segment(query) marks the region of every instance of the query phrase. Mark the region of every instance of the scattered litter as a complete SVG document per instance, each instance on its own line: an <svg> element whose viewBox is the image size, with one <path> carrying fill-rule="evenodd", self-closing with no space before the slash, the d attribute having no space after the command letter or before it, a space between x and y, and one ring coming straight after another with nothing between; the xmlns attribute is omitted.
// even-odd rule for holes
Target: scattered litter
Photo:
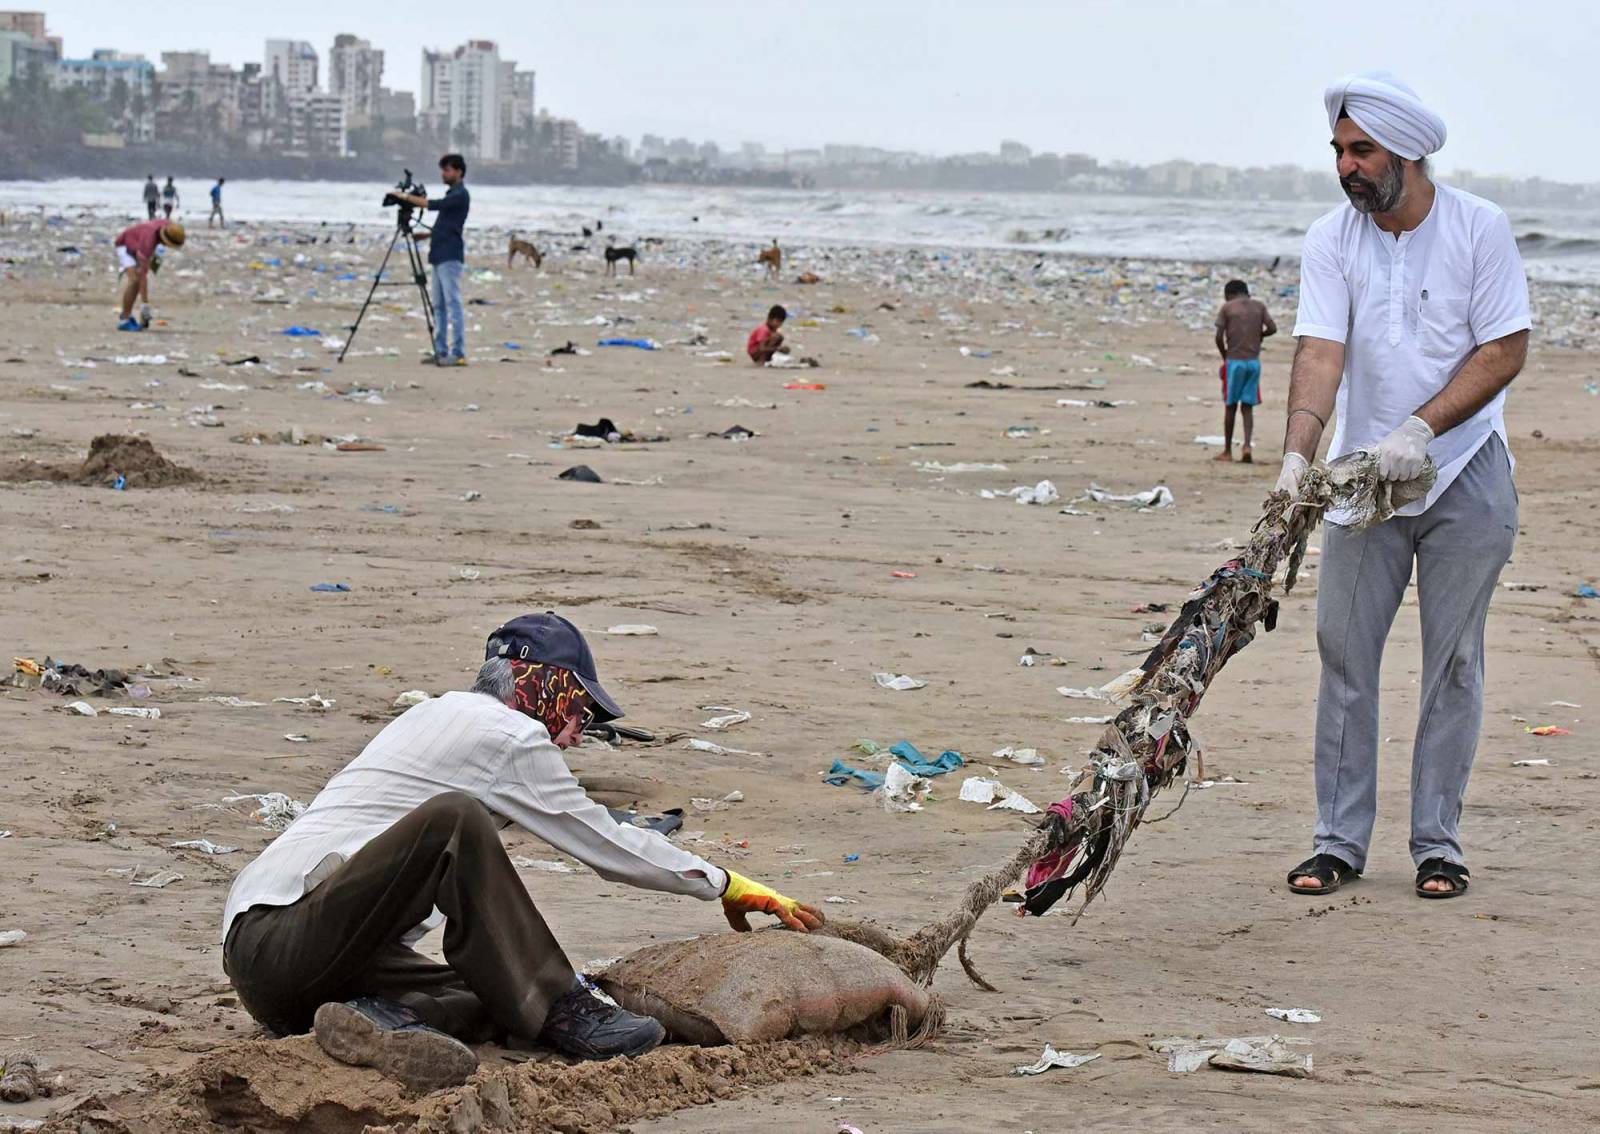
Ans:
<svg viewBox="0 0 1600 1134"><path fill-rule="evenodd" d="M851 899L836 895L824 897L825 904L860 904L859 900Z"/></svg>
<svg viewBox="0 0 1600 1134"><path fill-rule="evenodd" d="M885 772L882 786L874 793L888 812L913 812L922 810L922 800L931 788L931 782L926 778L912 774L902 764L892 763Z"/></svg>
<svg viewBox="0 0 1600 1134"><path fill-rule="evenodd" d="M559 473L557 479L586 483L604 483L601 477L593 469L586 465L578 465L566 469Z"/></svg>
<svg viewBox="0 0 1600 1134"><path fill-rule="evenodd" d="M268 703L264 702L245 700L233 695L207 695L198 699L202 702L214 703L236 708L263 707Z"/></svg>
<svg viewBox="0 0 1600 1134"><path fill-rule="evenodd" d="M1006 789L1007 793L1004 797L991 805L989 810L1008 810L1030 815L1041 813L1042 809L1020 793L1010 789Z"/></svg>
<svg viewBox="0 0 1600 1134"><path fill-rule="evenodd" d="M926 686L928 682L906 675L896 675L885 672L874 673L875 682L881 687L897 691L908 691L922 688Z"/></svg>
<svg viewBox="0 0 1600 1134"><path fill-rule="evenodd" d="M685 741L684 747L719 755L764 756L764 753L722 746L713 742L696 738L691 738Z"/></svg>
<svg viewBox="0 0 1600 1134"><path fill-rule="evenodd" d="M64 710L79 715L93 717L98 715L98 711L94 707L83 701L75 701L64 706Z"/></svg>
<svg viewBox="0 0 1600 1134"><path fill-rule="evenodd" d="M1514 760L1511 766L1516 767L1549 767L1553 766L1551 761L1547 758L1537 758L1535 759L1522 759Z"/></svg>
<svg viewBox="0 0 1600 1134"><path fill-rule="evenodd" d="M1226 445L1226 440L1224 436L1218 435L1209 435L1205 436L1197 436L1193 439L1193 443L1213 447L1220 447Z"/></svg>
<svg viewBox="0 0 1600 1134"><path fill-rule="evenodd" d="M660 344L654 340L646 338L618 338L600 339L596 345L604 347L630 347L650 351L661 350Z"/></svg>
<svg viewBox="0 0 1600 1134"><path fill-rule="evenodd" d="M425 690L416 689L399 693L392 703L393 708L408 709L431 699L431 695Z"/></svg>
<svg viewBox="0 0 1600 1134"><path fill-rule="evenodd" d="M1106 700L1106 696L1099 687L1077 688L1063 687L1056 688L1058 693L1068 698L1098 700Z"/></svg>
<svg viewBox="0 0 1600 1134"><path fill-rule="evenodd" d="M644 624L619 624L606 629L605 633L613 635L626 636L653 636L659 634L659 630L655 626Z"/></svg>
<svg viewBox="0 0 1600 1134"><path fill-rule="evenodd" d="M1010 497L1020 504L1045 506L1059 502L1060 496L1052 482L1048 480L1043 480L1032 486L1018 486L1008 490L981 490L979 495L985 499L993 499Z"/></svg>
<svg viewBox="0 0 1600 1134"><path fill-rule="evenodd" d="M320 337L321 331L312 328L300 325L293 325L280 332L283 335L291 337Z"/></svg>
<svg viewBox="0 0 1600 1134"><path fill-rule="evenodd" d="M1097 503L1133 503L1143 508L1163 508L1171 506L1175 501L1168 486L1159 485L1147 490L1130 494L1115 494L1095 484L1091 483L1084 498Z"/></svg>
<svg viewBox="0 0 1600 1134"><path fill-rule="evenodd" d="M128 885L136 887L162 889L176 881L183 880L184 876L180 872L166 868L142 880L131 881Z"/></svg>
<svg viewBox="0 0 1600 1134"><path fill-rule="evenodd" d="M988 804L993 802L998 791L1003 789L1003 785L997 780L989 778L973 776L965 779L960 788L959 797L962 801Z"/></svg>
<svg viewBox="0 0 1600 1134"><path fill-rule="evenodd" d="M26 932L18 929L0 930L0 948L12 947L18 945L29 936Z"/></svg>
<svg viewBox="0 0 1600 1134"><path fill-rule="evenodd" d="M333 583L323 582L311 585L309 589L314 592L333 593L349 593L352 589L350 585L346 583Z"/></svg>
<svg viewBox="0 0 1600 1134"><path fill-rule="evenodd" d="M1537 592L1545 589L1544 585L1506 580L1502 582L1503 587L1509 591L1520 592Z"/></svg>
<svg viewBox="0 0 1600 1134"><path fill-rule="evenodd" d="M1305 1078L1312 1075L1312 1052L1298 1048L1309 1048L1311 1041L1271 1036L1193 1039L1175 1037L1150 1042L1151 1051L1169 1055L1168 1071L1179 1073L1191 1072L1208 1064L1222 1069L1259 1072Z"/></svg>
<svg viewBox="0 0 1600 1134"><path fill-rule="evenodd" d="M1265 1014L1282 1021L1298 1024L1311 1024L1323 1022L1320 1014L1310 1010L1295 1008L1266 1008Z"/></svg>
<svg viewBox="0 0 1600 1134"><path fill-rule="evenodd" d="M1537 736L1572 736L1571 730L1556 725L1542 725L1540 726L1525 726L1525 732Z"/></svg>
<svg viewBox="0 0 1600 1134"><path fill-rule="evenodd" d="M1091 725L1104 725L1109 723L1115 719L1114 713L1100 716L1079 716L1066 718L1067 723Z"/></svg>
<svg viewBox="0 0 1600 1134"><path fill-rule="evenodd" d="M921 471L947 474L995 471L1008 471L1007 466L1001 463L961 462L947 465L937 461L928 461L924 462L913 462L913 466Z"/></svg>
<svg viewBox="0 0 1600 1134"><path fill-rule="evenodd" d="M208 839L200 839L180 841L168 845L173 848L196 849L207 855L222 855L235 853L239 847L216 844Z"/></svg>
<svg viewBox="0 0 1600 1134"><path fill-rule="evenodd" d="M1548 703L1550 707L1560 707L1574 709L1581 709L1582 705L1575 703L1561 700L1557 700Z"/></svg>
<svg viewBox="0 0 1600 1134"><path fill-rule="evenodd" d="M1587 599L1595 599L1600 598L1600 591L1594 586L1590 584L1580 584L1576 591L1574 596Z"/></svg>
<svg viewBox="0 0 1600 1134"><path fill-rule="evenodd" d="M1015 1067L1011 1073L1015 1076L1028 1076L1039 1075L1056 1068L1072 1069L1100 1058L1102 1054L1098 1052L1082 1055L1059 1052L1049 1044L1045 1044L1040 1060L1033 1064Z"/></svg>
<svg viewBox="0 0 1600 1134"><path fill-rule="evenodd" d="M997 760L1004 759L1023 766L1035 766L1042 765L1046 762L1043 757L1039 755L1036 749L1031 747L1017 747L1007 746L993 752L992 757Z"/></svg>
<svg viewBox="0 0 1600 1134"><path fill-rule="evenodd" d="M703 721L701 727L716 731L721 730L749 721L752 717L751 712L740 710L734 710L726 706L701 706L705 710L726 710L726 715L714 717Z"/></svg>
<svg viewBox="0 0 1600 1134"><path fill-rule="evenodd" d="M311 739L310 735L298 733L288 733L283 736L284 739L293 743L309 743Z"/></svg>
<svg viewBox="0 0 1600 1134"><path fill-rule="evenodd" d="M250 817L263 825L278 831L284 830L305 811L306 805L280 792L258 794L243 794L223 797L222 803L231 803L254 799L259 805Z"/></svg>
<svg viewBox="0 0 1600 1134"><path fill-rule="evenodd" d="M473 567L463 567L456 570L451 576L451 581L475 581L481 577L481 571Z"/></svg>
<svg viewBox="0 0 1600 1134"><path fill-rule="evenodd" d="M578 873L577 868L561 861L535 859L524 856L511 856L511 862L516 868L538 870L546 873L571 874Z"/></svg>
<svg viewBox="0 0 1600 1134"><path fill-rule="evenodd" d="M722 797L715 799L703 797L692 797L690 801L692 808L697 812L705 813L723 811L728 810L732 803L744 802L743 792L735 790Z"/></svg>
<svg viewBox="0 0 1600 1134"><path fill-rule="evenodd" d="M108 714L152 720L160 719L161 713L160 708L150 707L134 707L118 706L107 709Z"/></svg>

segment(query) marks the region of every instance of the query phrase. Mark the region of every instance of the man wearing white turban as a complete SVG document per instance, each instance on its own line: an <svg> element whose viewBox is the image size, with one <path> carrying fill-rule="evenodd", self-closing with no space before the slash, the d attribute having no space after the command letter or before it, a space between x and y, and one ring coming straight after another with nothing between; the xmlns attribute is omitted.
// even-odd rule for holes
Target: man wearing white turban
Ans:
<svg viewBox="0 0 1600 1134"><path fill-rule="evenodd" d="M1388 633L1415 566L1422 637L1421 705L1413 751L1410 852L1417 869L1415 892L1426 899L1458 897L1470 883L1457 825L1481 727L1485 660L1484 633L1489 602L1516 536L1518 509L1503 415L1506 388L1524 365L1531 322L1525 274L1508 219L1494 204L1431 180L1426 159L1446 142L1445 123L1412 88L1388 72L1363 72L1330 84L1324 96L1339 181L1349 201L1312 224L1305 239L1283 468L1277 487L1294 496L1330 418L1338 414L1328 459L1361 449L1376 455L1380 477L1393 482L1414 479L1430 457L1439 471L1433 490L1384 523L1360 533L1329 514L1318 591L1318 645L1322 664L1315 737L1316 822L1312 857L1289 873L1288 886L1297 893L1327 894L1364 870L1376 812L1380 665Z"/></svg>

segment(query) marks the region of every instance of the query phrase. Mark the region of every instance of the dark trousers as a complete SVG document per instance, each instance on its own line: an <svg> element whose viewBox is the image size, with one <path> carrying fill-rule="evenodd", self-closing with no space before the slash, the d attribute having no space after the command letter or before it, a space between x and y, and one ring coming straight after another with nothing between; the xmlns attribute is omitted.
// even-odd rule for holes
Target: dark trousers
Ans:
<svg viewBox="0 0 1600 1134"><path fill-rule="evenodd" d="M499 839L497 823L481 802L461 792L434 796L363 847L316 888L289 907L254 906L236 919L224 947L224 968L250 1015L279 1034L305 1032L320 1004L365 995L383 997L407 1005L427 1023L468 1042L537 1037L553 1002L572 988L576 974L534 904ZM430 960L402 944L402 936L429 916L435 906L445 914L444 965Z"/></svg>

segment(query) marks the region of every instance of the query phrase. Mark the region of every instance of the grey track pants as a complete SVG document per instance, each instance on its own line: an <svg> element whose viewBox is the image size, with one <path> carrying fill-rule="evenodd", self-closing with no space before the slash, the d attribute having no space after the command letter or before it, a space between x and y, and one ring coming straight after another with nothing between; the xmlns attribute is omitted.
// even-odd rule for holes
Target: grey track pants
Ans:
<svg viewBox="0 0 1600 1134"><path fill-rule="evenodd" d="M1393 518L1364 532L1331 523L1325 531L1317 608L1317 637L1322 666L1316 721L1315 774L1318 809L1313 851L1335 855L1363 870L1376 815L1380 668L1386 640L1416 562L1423 659L1420 711L1412 762L1410 852L1416 864L1434 856L1465 864L1457 827L1481 728L1485 663L1484 632L1489 603L1515 542L1519 506L1505 447L1492 435L1437 501L1423 515Z"/></svg>

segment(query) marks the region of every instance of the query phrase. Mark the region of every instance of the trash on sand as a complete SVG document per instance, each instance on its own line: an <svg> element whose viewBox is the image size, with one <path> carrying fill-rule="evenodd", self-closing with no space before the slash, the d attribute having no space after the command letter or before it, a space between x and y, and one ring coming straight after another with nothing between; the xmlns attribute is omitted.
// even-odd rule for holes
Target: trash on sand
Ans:
<svg viewBox="0 0 1600 1134"><path fill-rule="evenodd" d="M1020 504L1035 505L1049 505L1059 502L1060 496L1052 482L1048 480L1043 480L1032 486L1018 486L1008 490L980 490L980 497L987 499L992 499L1010 497Z"/></svg>
<svg viewBox="0 0 1600 1134"><path fill-rule="evenodd" d="M1558 707L1574 709L1581 709L1583 705L1563 700L1556 700L1548 703L1549 707Z"/></svg>
<svg viewBox="0 0 1600 1134"><path fill-rule="evenodd" d="M989 778L973 776L965 779L960 788L959 797L962 801L988 804L993 802L998 791L1003 789L1003 785L997 780Z"/></svg>
<svg viewBox="0 0 1600 1134"><path fill-rule="evenodd" d="M1180 1073L1190 1072L1208 1064L1222 1069L1259 1072L1303 1078L1312 1075L1312 1053L1309 1049L1311 1041L1272 1036L1191 1039L1178 1036L1150 1042L1151 1051L1169 1055L1168 1071Z"/></svg>
<svg viewBox="0 0 1600 1134"><path fill-rule="evenodd" d="M1590 584L1580 584L1575 593L1575 597L1590 599L1595 599L1600 598L1600 591L1594 586Z"/></svg>
<svg viewBox="0 0 1600 1134"><path fill-rule="evenodd" d="M1159 485L1145 491L1128 494L1115 494L1095 484L1091 483L1084 498L1097 503L1126 503L1135 504L1143 508L1162 508L1170 506L1175 502L1169 487L1163 485Z"/></svg>
<svg viewBox="0 0 1600 1134"><path fill-rule="evenodd" d="M1008 471L1007 466L1001 463L967 462L960 462L947 465L937 461L928 461L924 462L913 462L913 467L926 472L947 473L965 473L985 471Z"/></svg>
<svg viewBox="0 0 1600 1134"><path fill-rule="evenodd" d="M513 866L522 869L533 869L548 873L571 874L579 872L575 867L561 861L535 859L524 856L510 856Z"/></svg>
<svg viewBox="0 0 1600 1134"><path fill-rule="evenodd" d="M823 776L824 782L834 786L844 786L852 781L870 789L880 789L885 781L885 773L856 768L836 758L829 770Z"/></svg>
<svg viewBox="0 0 1600 1134"><path fill-rule="evenodd" d="M603 483L601 477L591 467L584 465L579 465L567 469L558 474L557 479L587 483Z"/></svg>
<svg viewBox="0 0 1600 1134"><path fill-rule="evenodd" d="M222 855L234 853L240 848L233 846L223 845L214 843L208 839L201 838L176 842L168 845L173 848L196 849L208 855Z"/></svg>
<svg viewBox="0 0 1600 1134"><path fill-rule="evenodd" d="M1098 716L1078 716L1066 718L1067 723L1094 725L1106 725L1116 718L1114 714L1109 714Z"/></svg>
<svg viewBox="0 0 1600 1134"><path fill-rule="evenodd" d="M408 709L431 699L431 695L426 691L420 690L408 690L397 695L392 704L393 708Z"/></svg>
<svg viewBox="0 0 1600 1134"><path fill-rule="evenodd" d="M278 697L273 699L273 703L288 703L321 710L329 708L336 704L335 699L323 697L319 691L303 697Z"/></svg>
<svg viewBox="0 0 1600 1134"><path fill-rule="evenodd" d="M1321 1015L1311 1010L1296 1008L1266 1008L1264 1013L1276 1019L1291 1023L1302 1024L1311 1024L1323 1022Z"/></svg>
<svg viewBox="0 0 1600 1134"><path fill-rule="evenodd" d="M1525 726L1525 732L1537 736L1567 736L1572 735L1571 730L1556 725L1543 725L1539 726Z"/></svg>
<svg viewBox="0 0 1600 1134"><path fill-rule="evenodd" d="M311 585L309 589L314 592L333 593L349 593L352 589L350 585L346 583L331 583L323 582Z"/></svg>
<svg viewBox="0 0 1600 1134"><path fill-rule="evenodd" d="M132 717L151 720L160 719L161 713L160 708L150 707L135 707L120 706L108 708L107 712L114 715Z"/></svg>
<svg viewBox="0 0 1600 1134"><path fill-rule="evenodd" d="M295 337L319 337L322 333L318 330L300 325L294 325L285 329L280 333L286 336Z"/></svg>
<svg viewBox="0 0 1600 1134"><path fill-rule="evenodd" d="M143 880L130 881L129 885L144 888L154 888L159 889L164 888L172 883L183 879L184 875L174 870L166 869L158 872Z"/></svg>
<svg viewBox="0 0 1600 1134"><path fill-rule="evenodd" d="M938 776L963 766L965 762L961 754L954 750L944 750L935 760L930 760L914 745L908 741L901 741L890 747L888 751L893 755L913 774L924 777Z"/></svg>
<svg viewBox="0 0 1600 1134"><path fill-rule="evenodd" d="M660 349L660 344L649 338L627 338L615 337L597 341L597 345L604 347L629 347L651 351Z"/></svg>
<svg viewBox="0 0 1600 1134"><path fill-rule="evenodd" d="M1553 766L1551 760L1544 758L1537 759L1524 759L1514 760L1511 766L1516 767L1549 767Z"/></svg>
<svg viewBox="0 0 1600 1134"><path fill-rule="evenodd" d="M93 717L98 715L98 711L94 707L83 701L76 701L63 706L64 710L79 715Z"/></svg>
<svg viewBox="0 0 1600 1134"><path fill-rule="evenodd" d="M644 624L619 624L606 629L605 633L613 635L626 636L651 636L659 634L659 630L655 626Z"/></svg>
<svg viewBox="0 0 1600 1134"><path fill-rule="evenodd" d="M1010 789L1006 789L1006 796L991 805L988 810L1008 810L1030 815L1041 813L1042 809L1020 793Z"/></svg>
<svg viewBox="0 0 1600 1134"><path fill-rule="evenodd" d="M897 691L908 691L922 688L926 686L927 682L904 674L898 675L885 672L874 673L875 682L881 687Z"/></svg>
<svg viewBox="0 0 1600 1134"><path fill-rule="evenodd" d="M930 780L913 774L898 762L890 765L885 773L882 785L875 793L887 812L909 812L920 811L922 807L921 799L926 796L931 787Z"/></svg>
<svg viewBox="0 0 1600 1134"><path fill-rule="evenodd" d="M752 715L749 711L735 710L727 706L714 706L708 705L700 707L704 710L724 710L727 715L717 716L703 721L701 727L713 730L721 730L752 720Z"/></svg>
<svg viewBox="0 0 1600 1134"><path fill-rule="evenodd" d="M1045 763L1044 758L1040 756L1035 748L1029 747L1017 747L1007 746L993 752L992 757L996 759L1004 759L1023 766L1037 766Z"/></svg>
<svg viewBox="0 0 1600 1134"><path fill-rule="evenodd" d="M1226 445L1226 440L1224 436L1218 435L1209 435L1205 436L1197 436L1193 439L1193 443L1207 446L1220 447Z"/></svg>
<svg viewBox="0 0 1600 1134"><path fill-rule="evenodd" d="M1079 699L1102 700L1107 699L1105 694L1097 687L1078 688L1058 687L1056 691L1064 697Z"/></svg>
<svg viewBox="0 0 1600 1134"><path fill-rule="evenodd" d="M27 938L28 934L24 931L16 929L0 931L0 948L11 947L19 944Z"/></svg>
<svg viewBox="0 0 1600 1134"><path fill-rule="evenodd" d="M200 698L200 702L215 703L236 708L263 707L268 703L264 702L245 700L233 695L208 695Z"/></svg>
<svg viewBox="0 0 1600 1134"><path fill-rule="evenodd" d="M250 817L268 828L280 831L284 830L305 811L306 805L280 792L257 794L250 793L223 797L222 803L231 803L254 799L259 805Z"/></svg>
<svg viewBox="0 0 1600 1134"><path fill-rule="evenodd" d="M1059 1052L1047 1043L1039 1060L1034 1064L1015 1067L1011 1073L1015 1076L1029 1076L1042 1074L1056 1068L1071 1069L1085 1064L1101 1057L1101 1052L1079 1055L1068 1052Z"/></svg>
<svg viewBox="0 0 1600 1134"><path fill-rule="evenodd" d="M742 791L735 790L722 797L714 799L706 797L692 797L690 802L694 811L703 813L729 810L730 804L743 802L744 798Z"/></svg>
<svg viewBox="0 0 1600 1134"><path fill-rule="evenodd" d="M691 738L685 741L684 747L719 755L730 755L761 756L766 754L758 752L722 746L713 742L696 738Z"/></svg>

